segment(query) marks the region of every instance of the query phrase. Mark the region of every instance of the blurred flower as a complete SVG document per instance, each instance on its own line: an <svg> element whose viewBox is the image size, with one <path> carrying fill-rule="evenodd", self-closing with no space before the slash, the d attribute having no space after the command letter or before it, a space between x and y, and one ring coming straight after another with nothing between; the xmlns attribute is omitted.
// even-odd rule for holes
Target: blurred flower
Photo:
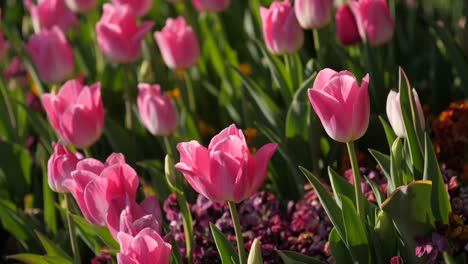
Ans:
<svg viewBox="0 0 468 264"><path fill-rule="evenodd" d="M113 4L119 7L126 7L132 12L135 17L141 17L147 14L152 8L153 4L153 0L112 0Z"/></svg>
<svg viewBox="0 0 468 264"><path fill-rule="evenodd" d="M177 129L178 121L177 112L169 97L161 91L160 85L152 85L144 83L138 84L139 92L137 101L140 118L145 127L150 131L150 133L156 136L170 135Z"/></svg>
<svg viewBox="0 0 468 264"><path fill-rule="evenodd" d="M34 5L31 0L24 0L24 5L28 10L30 12L33 25L35 32L38 33L44 29L51 29L55 26L57 26L64 32L66 32L70 26L77 22L77 18L74 13L69 10L66 5L64 0L44 0L38 1L38 5Z"/></svg>
<svg viewBox="0 0 468 264"><path fill-rule="evenodd" d="M166 92L166 93L168 97L173 99L175 100L179 100L181 96L181 93L180 88L177 87L172 90Z"/></svg>
<svg viewBox="0 0 468 264"><path fill-rule="evenodd" d="M331 17L331 13L333 5L333 0L296 0L294 4L295 13L299 23L303 29L318 29L323 27L327 25L330 21Z"/></svg>
<svg viewBox="0 0 468 264"><path fill-rule="evenodd" d="M106 247L102 249L99 256L94 257L91 261L91 264L112 264L112 257L110 253L108 252L109 250L110 249Z"/></svg>
<svg viewBox="0 0 468 264"><path fill-rule="evenodd" d="M62 82L69 78L74 73L74 62L73 49L67 41L63 32L58 27L54 27L49 30L45 29L38 34L31 36L25 48L31 57L37 69L42 80L49 84L57 84Z"/></svg>
<svg viewBox="0 0 468 264"><path fill-rule="evenodd" d="M444 237L437 233L433 232L430 238L415 238L416 244L415 253L417 257L424 257L426 254L430 263L434 263L438 257L442 252L447 251L449 246L447 241Z"/></svg>
<svg viewBox="0 0 468 264"><path fill-rule="evenodd" d="M356 140L363 136L367 129L369 124L370 108L368 89L369 79L369 75L365 75L360 88L356 79L352 73L345 71L337 72L330 69L325 69L320 71L315 80L313 88L308 90L309 99L314 109L321 121L328 135L336 141L345 143Z"/></svg>
<svg viewBox="0 0 468 264"><path fill-rule="evenodd" d="M353 45L361 42L361 37L359 33L357 23L353 13L349 6L346 4L342 4L337 10L335 18L336 30L338 38L343 45Z"/></svg>
<svg viewBox="0 0 468 264"><path fill-rule="evenodd" d="M16 56L11 59L11 60L9 65L4 69L3 73L3 77L6 79L14 78L19 77L25 77L27 73L26 69L25 69L23 64L21 58L17 56Z"/></svg>
<svg viewBox="0 0 468 264"><path fill-rule="evenodd" d="M400 101L400 93L395 91L391 90L387 97L386 110L387 116L389 120L391 126L393 130L398 137L405 138L406 136L406 132L401 110ZM425 126L425 122L424 115L418 95L415 89L412 89L413 97L415 102L419 120L421 128L424 130Z"/></svg>
<svg viewBox="0 0 468 264"><path fill-rule="evenodd" d="M175 18L177 19L170 18L166 20L165 27L160 31L154 33L154 37L158 45L165 63L170 69L184 69L189 68L197 64L200 56L200 49L197 37L191 27L187 25L185 18L181 17Z"/></svg>
<svg viewBox="0 0 468 264"><path fill-rule="evenodd" d="M208 148L201 145L196 141L184 142L178 144L176 148L180 151L181 161L174 166L185 175L184 176L195 191L214 201L232 201L238 203L246 199L259 189L265 178L268 163L277 148L277 144L271 143L264 146L258 151L255 157L250 153L243 134L234 124L222 131L212 139Z"/></svg>
<svg viewBox="0 0 468 264"><path fill-rule="evenodd" d="M252 70L251 66L247 63L241 63L239 66L239 71L245 75L248 76L252 75Z"/></svg>
<svg viewBox="0 0 468 264"><path fill-rule="evenodd" d="M130 63L136 61L140 55L142 46L142 41L147 33L150 32L154 24L153 22L144 22L138 27L136 23L136 19L128 7L117 7L111 4L104 4L102 17L96 25L97 36L99 47L107 58L114 63Z"/></svg>
<svg viewBox="0 0 468 264"><path fill-rule="evenodd" d="M192 0L192 2L194 6L198 12L220 12L226 9L230 4L230 0Z"/></svg>
<svg viewBox="0 0 468 264"><path fill-rule="evenodd" d="M68 8L74 12L81 13L86 13L90 11L95 8L98 3L98 0L65 0L66 4L67 4Z"/></svg>
<svg viewBox="0 0 468 264"><path fill-rule="evenodd" d="M103 131L104 123L104 109L101 97L101 91L100 82L89 87L83 85L76 80L70 80L64 84L57 95L49 93L42 96L42 102L52 126L62 139L66 142L78 148L85 148L89 147L99 139Z"/></svg>
<svg viewBox="0 0 468 264"><path fill-rule="evenodd" d="M150 228L145 228L136 235L134 236L121 232L118 235L118 241L120 245L120 253L117 254L117 259L118 263L123 264L148 263L170 264L170 259L172 247L169 243L165 242L158 233Z"/></svg>
<svg viewBox="0 0 468 264"><path fill-rule="evenodd" d="M361 38L366 39L369 44L373 46L379 46L391 40L393 36L395 26L389 10L388 5L386 0L359 0L361 1L351 0L350 3L351 8L355 16Z"/></svg>
<svg viewBox="0 0 468 264"><path fill-rule="evenodd" d="M359 170L361 177L361 190L367 200L373 203L377 203L375 195L370 185L364 177L365 176L370 180L377 184L384 196L386 196L387 192L387 180L382 171L371 167L360 167ZM344 176L350 184L354 185L354 178L353 174L352 169L345 170Z"/></svg>
<svg viewBox="0 0 468 264"><path fill-rule="evenodd" d="M216 131L213 127L206 123L207 122L203 120L199 120L198 125L200 132L203 136L211 136L215 134L216 132Z"/></svg>
<svg viewBox="0 0 468 264"><path fill-rule="evenodd" d="M405 263L402 257L400 256L395 256L390 259L390 264L403 264Z"/></svg>
<svg viewBox="0 0 468 264"><path fill-rule="evenodd" d="M64 193L68 193L69 191L65 186L64 182L68 180L72 180L71 174L75 169L78 162L83 159L83 155L78 152L74 153L60 143L56 143L54 147L54 152L49 159L47 168L48 180L49 187L55 192Z"/></svg>
<svg viewBox="0 0 468 264"><path fill-rule="evenodd" d="M266 46L270 52L277 55L290 54L295 52L302 47L304 40L304 32L300 26L289 0L286 0L282 2L275 1L271 4L270 8L260 7L260 13L262 21L263 35Z"/></svg>
<svg viewBox="0 0 468 264"><path fill-rule="evenodd" d="M125 161L125 157L121 154L113 153L108 158L105 163L92 158L83 159L77 164L76 169L72 173L73 181L67 181L66 186L73 195L85 218L91 223L98 226L106 226L107 222L106 218L110 205L117 208L115 210L120 212L125 209L128 201L135 201L139 180L138 175Z"/></svg>

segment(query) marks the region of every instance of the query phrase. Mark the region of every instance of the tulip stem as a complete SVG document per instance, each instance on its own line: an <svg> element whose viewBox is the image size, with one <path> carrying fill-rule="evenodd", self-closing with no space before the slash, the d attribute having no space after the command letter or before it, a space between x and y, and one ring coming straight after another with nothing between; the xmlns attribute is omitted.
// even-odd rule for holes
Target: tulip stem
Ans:
<svg viewBox="0 0 468 264"><path fill-rule="evenodd" d="M190 113L191 111L193 115L196 115L196 104L194 95L193 86L188 70L184 70L183 73L188 100L188 102Z"/></svg>
<svg viewBox="0 0 468 264"><path fill-rule="evenodd" d="M193 262L193 237L194 237L193 233L192 218L189 207L188 208L188 203L183 193L176 191L176 195L178 203L179 206L182 214L184 231L186 246L186 252L187 262L190 264L194 263Z"/></svg>
<svg viewBox="0 0 468 264"><path fill-rule="evenodd" d="M236 237L238 249L239 254L240 264L246 264L246 256L244 242L242 234L242 230L241 230L239 218L237 210L236 205L233 201L228 201L228 203L234 227Z"/></svg>
<svg viewBox="0 0 468 264"><path fill-rule="evenodd" d="M171 136L163 136L164 145L166 150L166 153L170 155L171 157L175 156L173 154L172 147Z"/></svg>
<svg viewBox="0 0 468 264"><path fill-rule="evenodd" d="M314 48L316 53L317 59L321 64L319 65L322 66L323 64L323 62L320 53L320 42L319 33L318 29L313 29L313 34Z"/></svg>
<svg viewBox="0 0 468 264"><path fill-rule="evenodd" d="M363 198L361 187L361 180L360 175L359 168L355 151L354 143L355 142L351 141L347 143L346 143L348 151L354 177L354 184L355 192L356 206L357 212L360 217L364 217Z"/></svg>
<svg viewBox="0 0 468 264"><path fill-rule="evenodd" d="M79 249L76 237L74 222L72 218L71 211L71 205L72 201L71 199L71 195L67 193L66 195L65 193L65 205L67 213L66 214L67 222L69 230L70 239L73 256L74 262L74 264L80 264L81 262Z"/></svg>
<svg viewBox="0 0 468 264"><path fill-rule="evenodd" d="M90 149L88 148L84 148L83 151L86 157L86 158L90 158L92 157L92 153Z"/></svg>

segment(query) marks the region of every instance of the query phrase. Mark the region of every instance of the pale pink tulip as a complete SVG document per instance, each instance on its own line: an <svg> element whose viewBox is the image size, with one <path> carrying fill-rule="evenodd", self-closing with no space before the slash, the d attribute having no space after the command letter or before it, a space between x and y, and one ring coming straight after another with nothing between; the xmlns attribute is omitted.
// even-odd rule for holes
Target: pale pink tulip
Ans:
<svg viewBox="0 0 468 264"><path fill-rule="evenodd" d="M363 79L360 88L357 81L353 74L347 71L336 72L330 69L323 69L317 76L313 88L308 90L309 99L315 111L320 119L325 130L330 137L336 141L345 143L356 140L363 136L368 127L370 112L370 101L368 91L369 77L367 74Z"/></svg>
<svg viewBox="0 0 468 264"><path fill-rule="evenodd" d="M282 55L288 53L290 54L295 52L302 47L304 40L304 32L300 26L289 0L286 0L282 2L274 1L268 9L264 7L260 7L260 12L262 20L263 31L263 35L266 46L271 53L278 55Z"/></svg>
<svg viewBox="0 0 468 264"><path fill-rule="evenodd" d="M136 198L136 193L139 183L139 179L136 173L125 161L125 157L121 154L114 153L108 157L105 163L95 159L89 158L82 160L77 164L76 169L72 173L73 181L67 181L66 186L72 194L86 219L94 225L103 226L107 226L107 216L109 208L111 204L115 207L114 210L120 211L124 210L129 201L134 201Z"/></svg>
<svg viewBox="0 0 468 264"><path fill-rule="evenodd" d="M55 27L50 30L44 30L37 34L31 36L25 48L38 70L40 76L43 81L49 84L57 84L62 82L69 78L74 72L74 60L73 49L67 41L62 31L59 28Z"/></svg>
<svg viewBox="0 0 468 264"><path fill-rule="evenodd" d="M323 27L327 25L330 21L331 17L331 13L333 5L333 0L296 0L294 4L294 8L296 16L300 24L303 29L318 29Z"/></svg>
<svg viewBox="0 0 468 264"><path fill-rule="evenodd" d="M79 13L86 13L92 10L97 7L98 1L99 0L65 0L66 4L67 4L68 8L74 12Z"/></svg>
<svg viewBox="0 0 468 264"><path fill-rule="evenodd" d="M338 9L336 13L335 19L336 29L337 34L340 41L343 45L353 45L361 42L361 37L359 33L356 20L352 11L347 4L342 4Z"/></svg>
<svg viewBox="0 0 468 264"><path fill-rule="evenodd" d="M153 22L144 22L139 26L137 26L135 17L127 7L117 7L111 4L105 4L103 7L103 14L100 20L96 25L97 36L99 47L107 58L114 63L130 63L136 61L140 55L142 46L142 41L147 33L150 31L154 24Z"/></svg>
<svg viewBox="0 0 468 264"><path fill-rule="evenodd" d="M65 142L79 148L85 148L89 147L98 140L102 133L104 125L104 109L101 97L100 83L97 83L89 87L85 86L76 80L70 80L64 84L57 95L53 94L44 94L42 97L42 102L51 123L55 130Z"/></svg>
<svg viewBox="0 0 468 264"><path fill-rule="evenodd" d="M120 253L117 254L117 262L120 264L151 264L155 263L162 264L170 264L170 257L172 248L170 243L165 242L159 234L154 230L150 228L145 228L136 235L134 236L122 232L118 233L118 241L120 245Z"/></svg>
<svg viewBox="0 0 468 264"><path fill-rule="evenodd" d="M356 19L361 38L366 39L370 45L375 46L381 45L391 40L393 36L395 27L393 19L391 16L386 0L360 0L359 2L355 0L350 0L350 5Z"/></svg>
<svg viewBox="0 0 468 264"><path fill-rule="evenodd" d="M220 12L226 9L230 4L230 0L192 0L192 2L194 6L198 12Z"/></svg>
<svg viewBox="0 0 468 264"><path fill-rule="evenodd" d="M73 24L77 22L77 18L73 12L67 8L64 0L46 0L38 1L38 5L34 5L31 0L24 0L25 7L29 10L33 24L34 29L37 34L44 29L50 29L55 26L58 26L65 33Z"/></svg>
<svg viewBox="0 0 468 264"><path fill-rule="evenodd" d="M398 137L405 138L406 136L406 132L401 110L400 101L400 94L391 90L387 98L386 106L386 110L387 116L392 127L395 133ZM421 105L418 95L415 89L413 89L413 94L420 123L421 128L424 130L425 126L424 114Z"/></svg>
<svg viewBox="0 0 468 264"><path fill-rule="evenodd" d="M266 176L266 172L268 163L277 148L277 144L271 143L261 147L253 157L250 152L242 132L233 124L222 131L211 140L208 149L201 145L196 141L184 142L177 145L181 159L175 166L178 170L182 172L189 183L197 192L212 200L217 202L226 201L232 201L238 203L248 198L260 188Z"/></svg>
<svg viewBox="0 0 468 264"><path fill-rule="evenodd" d="M173 133L177 128L178 122L177 112L169 97L161 91L160 85L152 85L143 83L138 85L139 91L137 102L140 118L143 124L150 132L152 134L156 136L169 135Z"/></svg>
<svg viewBox="0 0 468 264"><path fill-rule="evenodd" d="M135 17L141 17L147 14L151 9L153 5L153 0L112 0L113 4L119 7L126 7L132 12Z"/></svg>
<svg viewBox="0 0 468 264"><path fill-rule="evenodd" d="M191 27L187 25L185 18L179 17L175 19L171 18L167 19L165 27L159 32L154 32L154 37L158 45L165 63L170 69L184 69L189 68L197 64L200 56L200 49L197 37Z"/></svg>
<svg viewBox="0 0 468 264"><path fill-rule="evenodd" d="M151 196L143 200L139 206L135 201L127 201L126 207L122 210L118 204L110 203L106 219L107 221L107 227L116 240L118 232L122 232L134 236L142 230L148 227L161 234L162 230L162 217L159 202L156 196Z"/></svg>
<svg viewBox="0 0 468 264"><path fill-rule="evenodd" d="M48 182L49 186L53 191L61 193L68 193L69 191L65 186L64 182L72 179L71 173L75 170L77 164L84 156L77 152L75 153L71 152L68 148L57 142L54 147L54 152L51 156L48 161Z"/></svg>

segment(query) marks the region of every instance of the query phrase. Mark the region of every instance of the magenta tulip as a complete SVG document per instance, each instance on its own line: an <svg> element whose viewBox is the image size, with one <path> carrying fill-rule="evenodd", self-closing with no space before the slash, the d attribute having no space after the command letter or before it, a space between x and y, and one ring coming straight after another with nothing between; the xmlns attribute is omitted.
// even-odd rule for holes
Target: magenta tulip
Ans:
<svg viewBox="0 0 468 264"><path fill-rule="evenodd" d="M112 204L120 212L124 210L129 201L134 201L136 198L136 193L139 183L139 179L136 173L125 161L125 157L121 154L114 153L110 155L104 164L98 160L89 158L80 161L72 173L73 181L66 182L66 186L72 194L86 219L91 223L98 226L106 226L109 207Z"/></svg>
<svg viewBox="0 0 468 264"><path fill-rule="evenodd" d="M320 119L325 130L330 137L339 142L347 143L358 139L363 136L368 127L370 112L370 101L368 91L369 77L367 74L363 79L360 88L357 81L353 74L347 71L336 72L330 69L323 69L317 76L313 88L308 90L309 99L315 111Z"/></svg>
<svg viewBox="0 0 468 264"><path fill-rule="evenodd" d="M70 10L68 8L63 0L45 0L39 1L38 5L34 5L31 0L24 0L25 7L29 10L33 24L34 29L37 34L43 29L50 29L55 26L58 26L65 33L73 24L77 22L77 18L74 13Z"/></svg>
<svg viewBox="0 0 468 264"><path fill-rule="evenodd" d="M99 47L107 58L114 63L130 63L137 60L141 53L142 41L147 33L150 31L154 24L153 22L144 22L139 26L137 26L135 18L128 7L117 7L110 4L105 4L103 8L103 14L100 20L96 25L97 36Z"/></svg>
<svg viewBox="0 0 468 264"><path fill-rule="evenodd" d="M230 4L230 0L192 0L192 2L194 6L198 12L220 12L226 9Z"/></svg>
<svg viewBox="0 0 468 264"><path fill-rule="evenodd" d="M331 17L331 13L333 5L333 0L296 0L294 4L295 13L301 27L305 29L318 29L323 27L327 25L330 21Z"/></svg>
<svg viewBox="0 0 468 264"><path fill-rule="evenodd" d="M83 159L83 155L77 152L75 153L71 152L68 148L57 142L54 147L54 152L48 161L48 182L49 186L53 191L61 193L68 193L69 191L63 182L72 180L71 174L75 169L78 162Z"/></svg>
<svg viewBox="0 0 468 264"><path fill-rule="evenodd" d="M126 7L132 12L135 17L141 17L149 13L153 5L153 0L112 0L113 4L119 7Z"/></svg>
<svg viewBox="0 0 468 264"><path fill-rule="evenodd" d="M67 41L62 31L59 28L55 27L50 30L44 30L30 37L29 41L25 47L36 67L42 80L49 84L57 84L62 82L69 78L74 72L74 59L72 47L70 45Z"/></svg>
<svg viewBox="0 0 468 264"><path fill-rule="evenodd" d="M197 192L212 200L217 202L226 201L232 201L238 203L246 199L259 189L265 178L268 163L277 148L277 144L271 143L260 148L254 156L250 153L242 131L233 124L222 131L211 140L208 149L201 145L196 141L184 142L177 145L181 159L175 166L178 170L182 172L189 183Z"/></svg>
<svg viewBox="0 0 468 264"><path fill-rule="evenodd" d="M107 221L107 227L116 240L118 232L123 232L130 235L135 236L142 230L148 227L161 234L162 230L162 217L159 202L156 196L151 196L147 198L139 205L134 201L128 201L126 207L122 210L118 204L110 203L106 219Z"/></svg>
<svg viewBox="0 0 468 264"><path fill-rule="evenodd" d="M170 264L170 257L172 248L170 243L165 242L159 234L154 230L150 228L145 228L136 235L134 236L121 232L118 235L118 241L120 245L120 253L117 254L117 262L120 264L150 264L154 263L163 264Z"/></svg>
<svg viewBox="0 0 468 264"><path fill-rule="evenodd" d="M335 19L336 29L337 34L340 41L343 45L353 45L361 42L361 36L360 36L356 20L352 11L350 7L346 4L342 4L338 9L336 13Z"/></svg>
<svg viewBox="0 0 468 264"><path fill-rule="evenodd" d="M184 69L189 68L197 64L200 56L200 49L197 37L191 27L187 25L185 18L179 17L175 19L171 18L167 19L165 27L159 32L154 32L154 37L158 45L165 63L170 69Z"/></svg>
<svg viewBox="0 0 468 264"><path fill-rule="evenodd" d="M66 4L67 4L68 8L74 12L79 13L86 13L92 10L97 7L98 1L99 0L65 0Z"/></svg>
<svg viewBox="0 0 468 264"><path fill-rule="evenodd" d="M65 142L79 148L85 148L89 147L98 140L102 133L104 125L104 109L101 97L100 83L97 83L89 87L82 85L78 80L72 80L65 83L57 95L53 94L44 94L42 97L42 102L51 123L55 130Z"/></svg>
<svg viewBox="0 0 468 264"><path fill-rule="evenodd" d="M169 97L161 91L160 85L152 85L143 83L139 85L139 93L137 101L140 118L143 124L150 132L152 134L156 136L169 135L173 133L177 128L178 122L177 112Z"/></svg>
<svg viewBox="0 0 468 264"><path fill-rule="evenodd" d="M386 107L386 112L391 126L398 137L405 138L406 136L406 131L402 115L400 103L400 93L395 92L391 90L387 98ZM418 95L415 89L413 89L413 94L420 123L421 128L424 129L425 125L424 115Z"/></svg>
<svg viewBox="0 0 468 264"><path fill-rule="evenodd" d="M351 0L350 3L351 7L356 19L361 38L366 39L370 45L375 46L381 45L391 40L393 36L395 26L388 7L386 0L360 0L359 2L355 0Z"/></svg>
<svg viewBox="0 0 468 264"><path fill-rule="evenodd" d="M302 47L304 40L304 32L300 26L289 0L281 2L274 1L268 9L260 6L260 11L263 27L263 35L266 46L271 53L278 55L282 55L288 53L290 54L295 52Z"/></svg>

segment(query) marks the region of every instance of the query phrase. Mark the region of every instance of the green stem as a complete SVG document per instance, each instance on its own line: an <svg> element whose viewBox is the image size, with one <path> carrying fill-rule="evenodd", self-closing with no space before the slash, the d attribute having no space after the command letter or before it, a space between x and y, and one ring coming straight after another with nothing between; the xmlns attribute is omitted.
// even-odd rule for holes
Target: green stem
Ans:
<svg viewBox="0 0 468 264"><path fill-rule="evenodd" d="M237 210L236 205L233 201L228 201L228 203L230 211L234 226L238 249L239 254L240 264L246 264L246 256L244 242L240 225L240 223Z"/></svg>
<svg viewBox="0 0 468 264"><path fill-rule="evenodd" d="M355 151L354 143L355 142L351 141L347 143L347 147L351 164L354 177L354 181L355 195L356 202L357 212L360 217L364 217L363 198L361 187L361 181L357 159Z"/></svg>
<svg viewBox="0 0 468 264"><path fill-rule="evenodd" d="M194 115L196 115L196 105L193 87L192 83L188 70L184 70L183 74L186 90L188 101L189 108L190 112Z"/></svg>
<svg viewBox="0 0 468 264"><path fill-rule="evenodd" d="M313 34L314 47L316 54L318 62L319 60L319 65L322 66L323 64L322 58L320 50L320 42L319 33L318 29L314 29L312 30Z"/></svg>
<svg viewBox="0 0 468 264"><path fill-rule="evenodd" d="M172 147L171 137L170 135L168 136L163 136L163 139L166 152L168 154L172 157L174 157L174 153Z"/></svg>
<svg viewBox="0 0 468 264"><path fill-rule="evenodd" d="M181 211L183 218L183 223L184 231L186 246L186 253L187 261L189 264L193 263L193 259L192 255L193 249L193 233L192 218L188 204L186 199L183 193L180 193L176 191L176 195L179 207Z"/></svg>
<svg viewBox="0 0 468 264"><path fill-rule="evenodd" d="M76 237L74 222L72 218L71 211L71 204L72 200L70 194L65 194L65 205L67 213L66 214L67 222L69 230L70 239L73 256L74 264L80 264L81 262L80 256L79 249Z"/></svg>
<svg viewBox="0 0 468 264"><path fill-rule="evenodd" d="M86 158L90 158L92 157L92 153L90 149L88 148L84 148L83 151L86 157Z"/></svg>
<svg viewBox="0 0 468 264"><path fill-rule="evenodd" d="M126 129L131 131L133 127L132 103L132 93L133 83L131 79L132 72L132 68L130 64L128 65L124 65L126 80L124 89L125 93L124 97L125 99L125 125Z"/></svg>

